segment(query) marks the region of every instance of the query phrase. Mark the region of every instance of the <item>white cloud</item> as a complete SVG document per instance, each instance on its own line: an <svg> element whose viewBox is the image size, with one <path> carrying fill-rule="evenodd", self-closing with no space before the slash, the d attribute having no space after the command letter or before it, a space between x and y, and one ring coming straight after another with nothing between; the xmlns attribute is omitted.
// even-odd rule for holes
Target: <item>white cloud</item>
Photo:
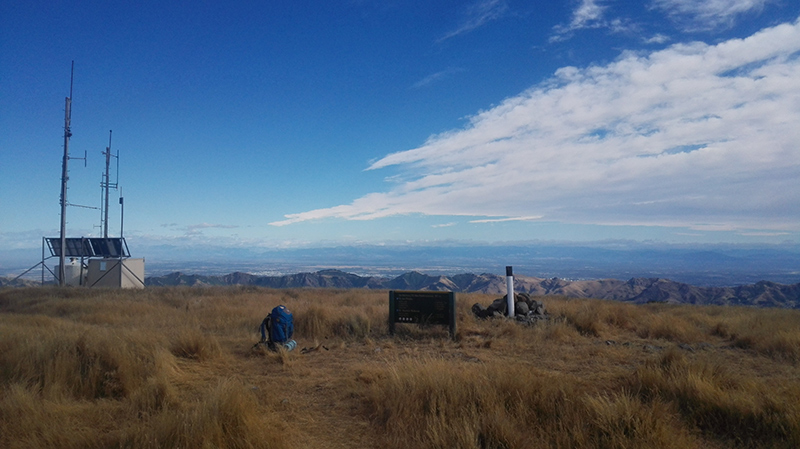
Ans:
<svg viewBox="0 0 800 449"><path fill-rule="evenodd" d="M627 53L611 64L585 68L565 67L558 70L553 78L471 118L469 126L432 137L420 147L388 155L370 165L370 170L396 165L406 177L387 192L371 193L348 204L290 215L273 226L326 218L362 220L405 214L517 217L541 216L552 221L593 224L680 226L706 230L797 231L800 223L800 147L800 21L763 30L745 39L734 39L711 46L703 43L677 44L647 55Z"/></svg>
<svg viewBox="0 0 800 449"><path fill-rule="evenodd" d="M653 0L653 6L667 13L686 31L706 31L720 29L726 29L732 27L739 16L749 12L760 13L763 9L768 0Z"/></svg>
<svg viewBox="0 0 800 449"><path fill-rule="evenodd" d="M602 28L608 28L613 32L622 32L627 30L628 27L624 20L618 18L610 21L606 20L604 16L607 7L602 5L598 4L597 0L582 0L578 7L574 10L569 24L565 25L559 24L553 28L554 33L549 39L550 42L557 42L569 39L575 31L583 29Z"/></svg>
<svg viewBox="0 0 800 449"><path fill-rule="evenodd" d="M667 36L659 33L649 38L645 39L644 38L644 43L649 44L663 44L669 41L671 39Z"/></svg>
<svg viewBox="0 0 800 449"><path fill-rule="evenodd" d="M478 0L467 7L462 20L456 29L447 33L437 41L442 42L453 37L470 32L482 26L491 21L498 19L504 15L509 8L505 0Z"/></svg>
<svg viewBox="0 0 800 449"><path fill-rule="evenodd" d="M569 28L574 29L578 29L596 26L602 18L605 7L598 5L595 0L583 0L582 2L574 12Z"/></svg>
<svg viewBox="0 0 800 449"><path fill-rule="evenodd" d="M624 33L637 32L640 27L626 18L606 18L606 11L608 7L600 4L598 0L581 0L581 4L574 10L569 24L565 25L560 24L553 27L554 34L548 39L550 43L568 40L576 31L584 29L593 29L602 28L606 29L611 33Z"/></svg>

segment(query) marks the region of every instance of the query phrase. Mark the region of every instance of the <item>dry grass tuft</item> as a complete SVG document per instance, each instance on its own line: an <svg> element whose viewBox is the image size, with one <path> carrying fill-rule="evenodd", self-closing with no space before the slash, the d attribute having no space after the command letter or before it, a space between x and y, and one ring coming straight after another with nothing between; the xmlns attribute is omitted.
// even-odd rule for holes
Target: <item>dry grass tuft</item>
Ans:
<svg viewBox="0 0 800 449"><path fill-rule="evenodd" d="M45 399L40 393L17 383L8 385L4 385L0 399L0 446L10 449L22 448L77 448L96 447L100 445L105 432L110 430L108 419L114 408L105 402L95 402Z"/></svg>
<svg viewBox="0 0 800 449"><path fill-rule="evenodd" d="M39 392L50 398L71 397L77 399L120 398L126 397L154 372L155 362L153 354L154 344L148 338L125 330L115 331L103 328L94 328L53 320L50 326L25 326L23 321L17 325L3 329L5 336L0 362L3 382L20 384Z"/></svg>
<svg viewBox="0 0 800 449"><path fill-rule="evenodd" d="M126 447L166 447L261 448L286 448L293 447L290 443L289 432L272 411L265 411L259 405L254 395L242 385L232 380L223 379L200 399L174 409L166 408L139 425L134 425L120 433L119 441L113 441L115 446Z"/></svg>
<svg viewBox="0 0 800 449"><path fill-rule="evenodd" d="M752 446L765 443L772 447L800 447L800 389L796 383L791 386L770 385L756 378L742 376L728 366L700 358L691 358L673 349L666 352L657 360L640 367L633 378L630 386L644 401L664 401L675 404L683 418L700 429L730 443Z"/></svg>
<svg viewBox="0 0 800 449"><path fill-rule="evenodd" d="M570 300L565 298L561 300L548 305L547 309L551 315L557 320L562 321L570 325L582 335L592 337L599 337L604 334L608 327L607 320L602 319L601 315L605 310L605 304L601 301L591 301L593 300L582 301Z"/></svg>
<svg viewBox="0 0 800 449"><path fill-rule="evenodd" d="M800 311L793 310L789 311L765 310L757 314L750 314L740 313L726 321L719 322L713 332L720 336L728 338L734 345L741 348L752 349L760 353L776 358L796 362L800 361Z"/></svg>
<svg viewBox="0 0 800 449"><path fill-rule="evenodd" d="M584 402L589 421L587 436L590 446L601 448L635 448L672 447L677 448L690 447L697 444L677 420L669 406L659 401L642 402L639 398L625 391L587 397Z"/></svg>
<svg viewBox="0 0 800 449"><path fill-rule="evenodd" d="M179 330L172 340L170 348L172 353L178 357L194 359L201 361L206 361L218 357L221 353L221 348L215 337L203 332L195 327L188 328L184 327Z"/></svg>
<svg viewBox="0 0 800 449"><path fill-rule="evenodd" d="M682 430L667 405L655 402L645 403L627 393L597 394L592 387L568 376L554 376L521 364L507 366L485 365L456 365L440 360L402 360L390 365L390 376L374 381L369 400L373 419L386 433L386 446L391 447L447 448L526 447L632 447L684 448L696 445L687 432Z"/></svg>

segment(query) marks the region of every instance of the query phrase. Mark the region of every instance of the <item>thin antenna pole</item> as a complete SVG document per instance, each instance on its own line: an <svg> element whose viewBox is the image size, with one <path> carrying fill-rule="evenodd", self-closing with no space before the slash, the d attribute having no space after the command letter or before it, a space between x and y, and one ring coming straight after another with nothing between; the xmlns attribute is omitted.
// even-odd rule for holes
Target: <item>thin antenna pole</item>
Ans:
<svg viewBox="0 0 800 449"><path fill-rule="evenodd" d="M124 245L123 229L124 225L124 200L122 196L122 192L120 191L119 203L121 212L120 225L120 240L119 263L118 261L119 269L119 286L123 288L123 272L122 274L123 266L123 256L124 250L122 245Z"/></svg>
<svg viewBox="0 0 800 449"><path fill-rule="evenodd" d="M120 224L120 237L121 241L123 240L124 236L123 237L124 223L124 198L120 195L119 201L121 213ZM122 252L119 253L122 254Z"/></svg>
<svg viewBox="0 0 800 449"><path fill-rule="evenodd" d="M59 285L64 287L65 283L66 225L67 189L68 173L69 147L69 140L71 136L71 106L73 90L74 68L74 59L71 66L70 95L65 100L64 150L62 164L62 173L60 202L61 208L60 239L59 276Z"/></svg>
<svg viewBox="0 0 800 449"><path fill-rule="evenodd" d="M110 174L111 141L112 135L112 129L109 132L109 144L105 152L105 180L103 184L104 190L104 203L103 209L104 213L103 222L103 234L104 238L108 238L108 224L109 202Z"/></svg>

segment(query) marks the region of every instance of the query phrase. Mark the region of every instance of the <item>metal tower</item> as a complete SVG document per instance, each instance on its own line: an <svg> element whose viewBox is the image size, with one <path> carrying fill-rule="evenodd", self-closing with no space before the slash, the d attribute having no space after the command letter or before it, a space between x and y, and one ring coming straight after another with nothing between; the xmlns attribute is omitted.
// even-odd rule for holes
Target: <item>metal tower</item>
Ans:
<svg viewBox="0 0 800 449"><path fill-rule="evenodd" d="M60 239L61 249L59 259L59 286L65 285L66 223L67 191L69 150L69 140L72 135L71 130L71 107L73 88L74 62L72 60L70 86L70 96L66 97L64 135L64 151L62 161L61 193L60 198L61 213L60 232Z"/></svg>

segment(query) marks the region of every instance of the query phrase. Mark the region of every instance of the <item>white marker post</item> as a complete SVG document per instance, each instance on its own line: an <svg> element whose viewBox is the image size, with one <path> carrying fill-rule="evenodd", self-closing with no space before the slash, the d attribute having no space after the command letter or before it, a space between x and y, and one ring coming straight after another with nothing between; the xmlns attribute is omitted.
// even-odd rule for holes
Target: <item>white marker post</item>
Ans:
<svg viewBox="0 0 800 449"><path fill-rule="evenodd" d="M512 268L512 266L506 266L507 288L507 303L508 317L514 317L515 315L514 287Z"/></svg>

